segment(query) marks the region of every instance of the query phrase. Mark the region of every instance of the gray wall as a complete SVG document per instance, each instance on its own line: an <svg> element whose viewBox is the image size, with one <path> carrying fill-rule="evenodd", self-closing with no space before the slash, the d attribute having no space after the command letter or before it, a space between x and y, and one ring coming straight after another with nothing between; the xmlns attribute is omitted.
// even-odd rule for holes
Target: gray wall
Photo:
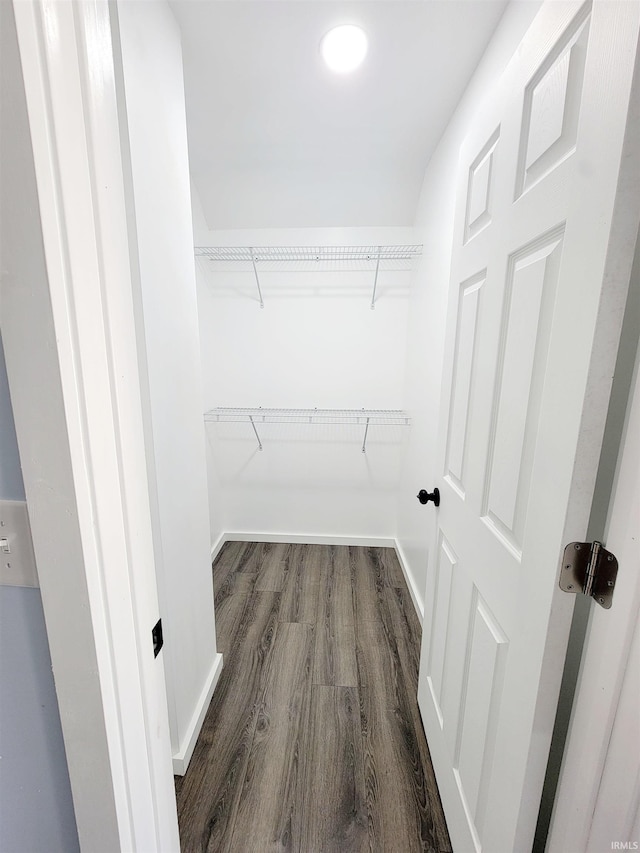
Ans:
<svg viewBox="0 0 640 853"><path fill-rule="evenodd" d="M1 334L0 335L0 500L11 500L24 501L25 497L13 417L11 406Z"/></svg>
<svg viewBox="0 0 640 853"><path fill-rule="evenodd" d="M40 592L36 589L0 585L0 852L5 853L70 853L79 849L71 793ZM0 337L0 500L25 500L2 346Z"/></svg>
<svg viewBox="0 0 640 853"><path fill-rule="evenodd" d="M0 586L0 852L12 853L73 853L79 849L70 785L41 598L39 589ZM25 500L2 344L0 337L0 500ZM15 108L16 99L24 100L12 7L9 2L0 2L1 119ZM22 108L24 123L21 127L14 122L2 121L2 143L6 141L5 134L27 132L21 162L8 161L3 156L0 193L6 190L5 175L22 170L34 171L26 123L26 107ZM33 229L39 240L40 225L35 207ZM4 219L0 225L0 254L5 235Z"/></svg>

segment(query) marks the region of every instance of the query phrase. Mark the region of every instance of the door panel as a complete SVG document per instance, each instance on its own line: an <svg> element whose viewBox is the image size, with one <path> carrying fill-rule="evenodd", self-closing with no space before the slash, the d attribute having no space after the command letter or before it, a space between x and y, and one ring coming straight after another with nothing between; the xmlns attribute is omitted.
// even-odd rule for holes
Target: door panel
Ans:
<svg viewBox="0 0 640 853"><path fill-rule="evenodd" d="M484 146L470 167L468 184L464 242L467 242L476 235L491 222L491 199L493 187L494 156L498 145L499 137L499 127Z"/></svg>
<svg viewBox="0 0 640 853"><path fill-rule="evenodd" d="M497 365L492 422L484 488L482 515L484 521L520 562L522 554L522 542L533 461L533 454L548 347L551 319L562 249L563 227L533 241L508 259L500 337L501 345Z"/></svg>
<svg viewBox="0 0 640 853"><path fill-rule="evenodd" d="M456 569L457 558L446 540L442 535L437 556L435 587L435 603L431 642L427 668L429 673L428 678L433 701L441 728L443 724L443 718L441 710L447 659L447 646L449 631L449 622L452 584Z"/></svg>
<svg viewBox="0 0 640 853"><path fill-rule="evenodd" d="M459 303L452 385L451 406L447 435L448 435L447 460L445 468L445 476L464 499L464 484L465 454L472 383L475 343L480 291L486 278L486 270L461 284Z"/></svg>
<svg viewBox="0 0 640 853"><path fill-rule="evenodd" d="M456 757L453 768L457 774L460 793L476 827L481 827L486 802L487 780L494 746L498 711L502 694L504 670L508 641L476 587L473 588L471 614L466 648L465 674L460 701L462 711L459 718Z"/></svg>
<svg viewBox="0 0 640 853"><path fill-rule="evenodd" d="M426 599L419 700L455 850L500 853L531 847L554 711L563 655L549 656L548 646L567 633L572 603L556 591L558 563L567 535L584 534L590 497L588 489L597 465L599 444L590 437L589 453L582 451L583 411L606 402L608 388L590 384L590 360L596 329L619 327L621 316L599 312L621 162L640 14L637 3L546 3L493 93L489 93L462 148L452 262L439 445L442 503L436 514L432 595Z"/></svg>
<svg viewBox="0 0 640 853"><path fill-rule="evenodd" d="M589 32L590 7L586 4L526 87L525 94L516 194L517 198L549 174L575 148Z"/></svg>

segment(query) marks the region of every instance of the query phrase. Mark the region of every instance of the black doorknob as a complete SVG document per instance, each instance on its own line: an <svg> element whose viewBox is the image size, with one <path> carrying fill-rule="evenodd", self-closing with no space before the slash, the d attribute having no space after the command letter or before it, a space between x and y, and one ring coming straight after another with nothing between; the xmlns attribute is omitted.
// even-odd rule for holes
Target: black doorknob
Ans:
<svg viewBox="0 0 640 853"><path fill-rule="evenodd" d="M432 500L437 508L440 504L440 493L438 488L436 487L432 493L427 492L424 488L420 490L417 496L421 504L426 504Z"/></svg>

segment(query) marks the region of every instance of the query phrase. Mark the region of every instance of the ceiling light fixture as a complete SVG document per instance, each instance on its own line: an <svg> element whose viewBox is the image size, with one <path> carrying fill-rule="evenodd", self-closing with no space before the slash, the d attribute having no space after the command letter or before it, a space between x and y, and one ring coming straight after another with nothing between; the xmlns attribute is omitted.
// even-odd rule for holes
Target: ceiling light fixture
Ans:
<svg viewBox="0 0 640 853"><path fill-rule="evenodd" d="M320 49L324 61L331 70L337 73L347 73L356 69L363 61L367 53L368 43L366 35L360 27L353 25L341 25L329 31L321 40Z"/></svg>

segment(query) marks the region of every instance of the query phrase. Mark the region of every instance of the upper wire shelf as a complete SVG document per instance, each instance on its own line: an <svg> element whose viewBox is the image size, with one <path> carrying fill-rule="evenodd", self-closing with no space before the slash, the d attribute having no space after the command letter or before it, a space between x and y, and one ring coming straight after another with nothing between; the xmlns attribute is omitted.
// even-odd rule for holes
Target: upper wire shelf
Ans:
<svg viewBox="0 0 640 853"><path fill-rule="evenodd" d="M366 409L324 409L250 408L218 407L205 412L205 422L218 422L222 423L239 422L250 423L257 439L259 451L263 449L257 427L262 424L282 423L287 424L352 424L364 426L364 434L362 452L365 452L369 425L410 426L410 418L404 411L398 410Z"/></svg>
<svg viewBox="0 0 640 853"><path fill-rule="evenodd" d="M405 260L421 255L423 247L420 243L411 245L369 246L334 246L280 247L195 247L196 256L208 258L213 261L276 262L301 261L354 261Z"/></svg>
<svg viewBox="0 0 640 853"><path fill-rule="evenodd" d="M338 245L293 247L278 246L258 247L221 247L199 246L194 248L196 257L206 258L211 261L228 262L243 262L252 264L261 308L265 307L260 283L259 266L267 263L310 262L335 264L341 262L359 263L366 264L366 269L370 268L375 269L372 298L370 305L371 309L375 308L377 285L381 262L409 260L422 255L423 244L407 244L401 245L337 246Z"/></svg>

